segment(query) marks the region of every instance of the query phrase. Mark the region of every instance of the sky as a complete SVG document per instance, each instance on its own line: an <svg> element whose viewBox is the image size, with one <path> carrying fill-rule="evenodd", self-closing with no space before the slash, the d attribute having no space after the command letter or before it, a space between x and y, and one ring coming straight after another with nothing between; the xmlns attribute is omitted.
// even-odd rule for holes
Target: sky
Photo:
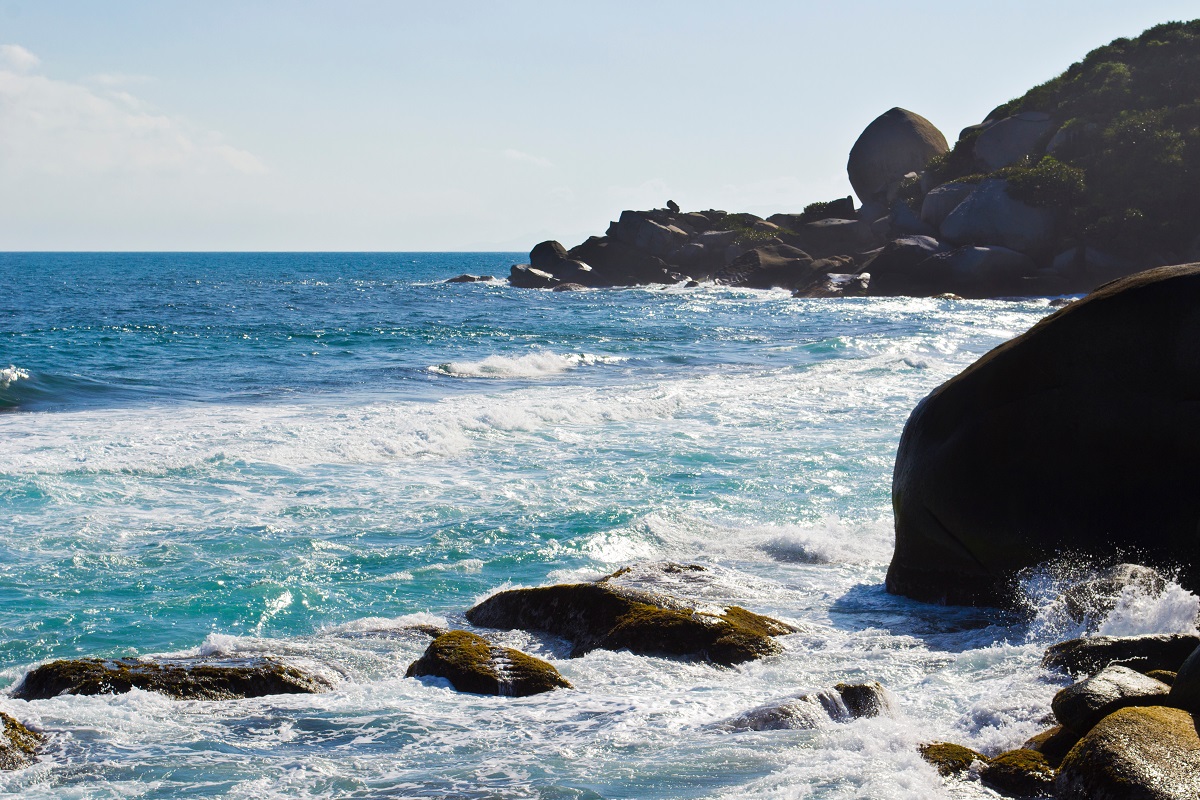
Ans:
<svg viewBox="0 0 1200 800"><path fill-rule="evenodd" d="M541 239L556 238L569 247L603 231L622 209L662 207L671 198L687 210L715 208L768 215L851 194L844 166L851 145L871 119L897 105L926 116L953 142L959 130L1116 37L1136 35L1156 23L1200 17L1194 0L987 2L707 2L612 2L203 0L0 0L0 250L347 251L528 250Z"/></svg>

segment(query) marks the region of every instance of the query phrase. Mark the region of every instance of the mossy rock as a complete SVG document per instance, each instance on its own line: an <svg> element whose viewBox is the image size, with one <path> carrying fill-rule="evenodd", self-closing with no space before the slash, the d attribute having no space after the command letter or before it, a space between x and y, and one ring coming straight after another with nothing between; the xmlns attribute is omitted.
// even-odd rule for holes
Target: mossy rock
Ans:
<svg viewBox="0 0 1200 800"><path fill-rule="evenodd" d="M1037 751L1043 755L1052 768L1057 769L1068 752L1079 740L1082 736L1060 725L1032 737L1022 745L1022 749Z"/></svg>
<svg viewBox="0 0 1200 800"><path fill-rule="evenodd" d="M201 658L152 661L148 660L90 658L53 661L28 672L13 694L15 698L27 700L47 699L64 694L89 695L127 693L134 688L159 693L180 700L221 700L251 698L279 694L318 693L332 688L328 681L272 659L255 659L217 660Z"/></svg>
<svg viewBox="0 0 1200 800"><path fill-rule="evenodd" d="M458 691L480 694L521 697L537 694L560 688L574 688L550 663L513 649L495 646L479 635L465 631L457 630L444 633L431 643L421 658L411 664L406 673L407 677L435 676L447 679Z"/></svg>
<svg viewBox="0 0 1200 800"><path fill-rule="evenodd" d="M986 756L969 748L957 744L942 742L920 745L919 751L923 759L935 767L943 777L949 777L961 774L967 771L975 761L986 764L990 761Z"/></svg>
<svg viewBox="0 0 1200 800"><path fill-rule="evenodd" d="M29 729L19 721L0 711L0 721L3 725L3 730L0 734L0 770L14 770L23 768L36 762L36 750L45 740L44 735Z"/></svg>
<svg viewBox="0 0 1200 800"><path fill-rule="evenodd" d="M466 612L469 622L482 627L542 631L565 638L573 644L572 657L581 656L596 649L627 650L639 654L701 658L723 665L731 665L777 653L782 649L772 638L795 631L794 627L733 605L720 614L701 612L674 598L596 582L511 590L497 593Z"/></svg>
<svg viewBox="0 0 1200 800"><path fill-rule="evenodd" d="M1200 796L1200 739L1195 718L1183 710L1163 707L1130 707L1114 712L1102 720L1072 748L1062 763L1055 784L1056 796L1062 800L1192 800Z"/></svg>
<svg viewBox="0 0 1200 800"><path fill-rule="evenodd" d="M1043 753L1029 749L1018 749L1005 752L989 760L981 776L982 782L1003 794L1013 797L1034 797L1045 796L1052 793L1055 776L1055 771Z"/></svg>

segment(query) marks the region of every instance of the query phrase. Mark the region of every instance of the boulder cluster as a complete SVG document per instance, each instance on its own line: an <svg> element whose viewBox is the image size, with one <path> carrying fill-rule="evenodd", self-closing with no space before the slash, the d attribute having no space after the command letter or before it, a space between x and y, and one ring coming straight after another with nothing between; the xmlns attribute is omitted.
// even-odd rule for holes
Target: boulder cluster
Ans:
<svg viewBox="0 0 1200 800"><path fill-rule="evenodd" d="M1200 120L1194 88L1200 83L1200 21L1160 25L1133 39L1120 39L1094 51L1059 76L994 109L981 123L964 128L952 148L933 124L915 112L893 107L870 123L851 148L846 172L861 206L848 199L808 205L802 213L781 213L766 217L712 210L685 213L672 201L663 209L623 212L605 233L568 250L555 241L542 242L531 251L529 264L512 267L511 285L528 288L609 286L707 281L753 288L784 288L807 297L855 295L952 295L977 298L1079 294L1141 269L1200 259L1200 235L1194 225L1200 214Z"/></svg>
<svg viewBox="0 0 1200 800"><path fill-rule="evenodd" d="M571 658L599 649L626 650L636 654L683 658L728 666L782 652L774 638L795 632L792 625L734 606L718 610L701 610L695 603L662 593L636 590L618 581L633 570L628 567L598 581L501 591L466 611L467 620L480 629L517 629L560 637L572 644ZM191 658L150 657L117 659L86 658L50 661L29 671L10 693L14 699L37 701L64 695L124 694L136 688L180 700L227 701L281 694L318 693L332 690L333 684L322 676L272 658L238 658L207 656ZM459 692L512 697L521 697L573 687L551 663L510 647L498 645L479 633L418 624L409 630L432 639L422 656L410 665L405 676L442 678ZM885 691L878 683L836 685L833 690L786 699L770 709L758 709L728 724L730 730L816 727L821 720L844 721L885 713L891 707ZM0 769L19 769L34 763L47 736L0 712ZM704 566L666 563L639 565L640 573L705 573Z"/></svg>
<svg viewBox="0 0 1200 800"><path fill-rule="evenodd" d="M960 745L936 741L921 748L922 755L946 777L972 772L999 793L1014 797L1053 797L1070 800L1183 800L1200 796L1200 665L1200 638L1147 636L1097 642L1086 639L1067 641L1048 650L1042 665L1051 669L1064 668L1063 653L1089 652L1087 667L1081 679L1054 695L1052 709L1057 725L1028 740L1022 747L990 758ZM1165 644L1164 639L1189 639L1193 651L1182 660L1163 661L1169 647L1177 647L1175 640ZM1171 669L1146 670L1148 665L1169 663Z"/></svg>

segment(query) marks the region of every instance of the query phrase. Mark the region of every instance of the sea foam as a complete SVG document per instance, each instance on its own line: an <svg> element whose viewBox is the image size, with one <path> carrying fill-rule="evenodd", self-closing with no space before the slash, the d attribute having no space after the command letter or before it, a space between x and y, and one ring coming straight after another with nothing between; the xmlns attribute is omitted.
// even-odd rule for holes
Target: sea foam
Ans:
<svg viewBox="0 0 1200 800"><path fill-rule="evenodd" d="M536 378L561 374L577 367L601 364L616 364L627 360L620 357L582 353L560 354L549 352L537 352L519 356L509 356L493 355L478 361L454 361L428 367L428 371L457 378L476 378L509 379Z"/></svg>

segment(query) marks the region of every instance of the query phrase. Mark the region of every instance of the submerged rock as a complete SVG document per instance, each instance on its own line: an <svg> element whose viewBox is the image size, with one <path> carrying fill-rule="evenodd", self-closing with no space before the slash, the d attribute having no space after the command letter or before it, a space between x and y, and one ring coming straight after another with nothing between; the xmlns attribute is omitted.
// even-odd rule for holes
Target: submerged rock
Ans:
<svg viewBox="0 0 1200 800"><path fill-rule="evenodd" d="M1082 622L1087 618L1098 620L1108 615L1116 605L1121 595L1128 587L1148 596L1158 596L1166 589L1167 581L1160 573L1152 568L1136 564L1119 564L1108 569L1095 577L1073 585L1063 595L1068 614L1076 622Z"/></svg>
<svg viewBox="0 0 1200 800"><path fill-rule="evenodd" d="M1200 744L1195 719L1185 711L1162 707L1134 707L1119 710L1101 720L1063 759L1056 782L1056 796L1062 800L1193 800L1200 796Z"/></svg>
<svg viewBox="0 0 1200 800"><path fill-rule="evenodd" d="M459 630L444 633L431 643L421 658L410 664L405 677L433 676L448 679L457 691L501 696L522 697L573 686L549 663L515 649L495 646L479 635Z"/></svg>
<svg viewBox="0 0 1200 800"><path fill-rule="evenodd" d="M1133 706L1164 705L1171 686L1122 666L1109 665L1095 675L1061 690L1053 697L1052 708L1057 720L1064 726L1080 734L1086 733L1102 718L1121 708Z"/></svg>
<svg viewBox="0 0 1200 800"><path fill-rule="evenodd" d="M981 782L1010 797L1041 797L1051 793L1055 778L1055 771L1043 753L1028 749L1018 749L1002 753L988 760L986 768L981 771Z"/></svg>
<svg viewBox="0 0 1200 800"><path fill-rule="evenodd" d="M1010 604L1015 597L1012 581L1019 571L1068 552L1107 558L1126 550L1142 553L1147 564L1182 564L1181 584L1190 588L1200 579L1195 560L1200 503L1200 416L1190 411L1200 389L1200 264L1153 269L1112 283L1043 320L1026 333L998 347L920 401L904 429L895 464L892 495L897 543L887 576L887 590L921 600L963 604Z"/></svg>
<svg viewBox="0 0 1200 800"><path fill-rule="evenodd" d="M719 728L731 731L759 731L793 729L815 729L830 721L845 722L864 717L874 717L887 712L891 706L886 691L877 681L864 684L839 684L832 688L761 706L720 724Z"/></svg>
<svg viewBox="0 0 1200 800"><path fill-rule="evenodd" d="M1181 665L1200 644L1200 636L1179 634L1156 634L1132 637L1117 637L1101 636L1073 639L1053 645L1047 649L1043 657L1042 666L1048 669L1061 669L1073 675L1092 674L1111 664L1123 665L1144 673L1154 670L1177 671Z"/></svg>
<svg viewBox="0 0 1200 800"><path fill-rule="evenodd" d="M495 278L490 275L462 274L446 280L445 283L450 284L467 283L491 281Z"/></svg>
<svg viewBox="0 0 1200 800"><path fill-rule="evenodd" d="M44 735L31 730L10 715L0 712L0 762L0 770L17 770L37 762L36 751L45 739Z"/></svg>
<svg viewBox="0 0 1200 800"><path fill-rule="evenodd" d="M969 770L974 763L987 764L989 759L982 754L969 748L952 743L937 742L921 745L919 751L923 759L933 765L943 777L958 775Z"/></svg>
<svg viewBox="0 0 1200 800"><path fill-rule="evenodd" d="M701 612L674 598L615 586L606 581L511 590L495 594L466 612L467 618L474 626L542 631L565 638L573 644L572 658L599 648L614 650L626 649L639 654L704 658L721 665L731 665L780 652L780 647L771 638L795 631L786 624L733 605L720 614Z"/></svg>
<svg viewBox="0 0 1200 800"><path fill-rule="evenodd" d="M277 694L318 693L329 690L331 686L326 680L272 659L219 660L208 658L166 659L158 660L90 658L49 662L30 671L12 693L13 697L25 700L47 699L64 694L90 695L127 693L134 688L163 694L176 699L217 700L251 698Z"/></svg>

